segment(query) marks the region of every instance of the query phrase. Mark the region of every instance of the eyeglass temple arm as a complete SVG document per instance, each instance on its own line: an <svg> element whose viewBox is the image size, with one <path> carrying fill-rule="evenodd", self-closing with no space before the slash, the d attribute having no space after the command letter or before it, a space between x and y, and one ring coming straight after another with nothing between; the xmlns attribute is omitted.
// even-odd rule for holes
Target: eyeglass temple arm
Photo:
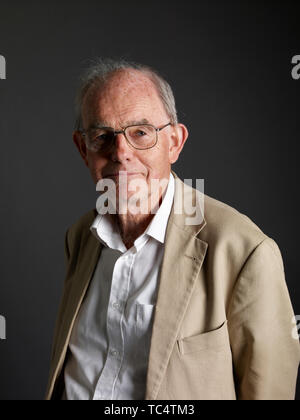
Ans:
<svg viewBox="0 0 300 420"><path fill-rule="evenodd" d="M158 131L156 132L159 132L165 128L170 125L172 125L172 124L170 121L169 123L160 128L155 129Z"/></svg>

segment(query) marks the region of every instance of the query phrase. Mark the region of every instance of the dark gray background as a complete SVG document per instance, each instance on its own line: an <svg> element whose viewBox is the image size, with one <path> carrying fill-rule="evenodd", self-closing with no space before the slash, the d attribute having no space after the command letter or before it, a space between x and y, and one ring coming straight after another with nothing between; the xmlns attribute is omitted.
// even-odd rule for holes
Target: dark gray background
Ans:
<svg viewBox="0 0 300 420"><path fill-rule="evenodd" d="M300 314L299 257L298 153L300 81L291 79L292 57L300 52L299 8L296 2L284 1L135 1L18 1L11 0L0 3L0 53L7 59L7 80L0 80L0 133L1 143L0 166L2 201L0 212L1 229L0 312L7 320L7 341L0 341L0 399L42 399L45 393L53 329L64 277L63 243L65 230L82 214L95 206L96 192L88 173L72 143L73 101L79 75L90 59L98 56L121 57L152 65L168 78L175 91L180 120L188 126L191 135L174 169L181 178L204 178L206 193L233 206L250 217L267 234L277 241L284 259L287 282L296 314Z"/></svg>

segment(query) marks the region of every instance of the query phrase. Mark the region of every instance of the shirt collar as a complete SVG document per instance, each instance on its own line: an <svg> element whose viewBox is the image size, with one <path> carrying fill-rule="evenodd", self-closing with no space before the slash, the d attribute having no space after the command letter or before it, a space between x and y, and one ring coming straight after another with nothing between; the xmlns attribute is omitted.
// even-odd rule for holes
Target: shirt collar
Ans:
<svg viewBox="0 0 300 420"><path fill-rule="evenodd" d="M169 182L164 196L161 204L154 217L145 231L145 234L151 236L155 239L164 244L167 225L172 206L174 197L174 189L175 191L174 184L175 184L173 175L170 172Z"/></svg>
<svg viewBox="0 0 300 420"><path fill-rule="evenodd" d="M168 221L173 203L175 187L174 175L170 172L169 181L160 206L146 230L140 237L136 239L135 244L138 248L138 244L143 244L145 235L152 237L163 244L165 240L166 230ZM94 221L90 229L97 239L101 241L104 245L114 249L117 249L122 252L126 252L127 250L121 238L118 226L117 226L109 213L102 215L98 215Z"/></svg>

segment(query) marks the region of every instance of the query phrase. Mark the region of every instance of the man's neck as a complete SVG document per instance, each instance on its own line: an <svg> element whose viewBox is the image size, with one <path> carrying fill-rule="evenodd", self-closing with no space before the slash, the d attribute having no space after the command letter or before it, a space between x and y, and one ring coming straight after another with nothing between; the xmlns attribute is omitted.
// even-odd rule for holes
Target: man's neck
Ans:
<svg viewBox="0 0 300 420"><path fill-rule="evenodd" d="M148 210L150 207L150 212L145 214L143 213L130 212L130 208L126 210L125 214L116 214L116 219L119 229L121 237L128 250L133 246L136 239L143 234L151 222L155 215L161 205L166 188L161 194L157 203L151 206L151 200L152 199L148 198Z"/></svg>
<svg viewBox="0 0 300 420"><path fill-rule="evenodd" d="M141 214L133 215L131 213L116 215L117 219L117 223L119 228L121 237L127 249L129 249L133 246L135 241L138 237L142 235L149 225L152 219L154 218L155 214Z"/></svg>

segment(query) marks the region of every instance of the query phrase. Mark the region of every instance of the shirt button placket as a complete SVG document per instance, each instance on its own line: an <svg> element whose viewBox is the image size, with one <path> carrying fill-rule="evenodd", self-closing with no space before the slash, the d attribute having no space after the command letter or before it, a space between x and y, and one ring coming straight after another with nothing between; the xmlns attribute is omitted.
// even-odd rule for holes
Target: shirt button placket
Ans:
<svg viewBox="0 0 300 420"><path fill-rule="evenodd" d="M110 372L110 377L112 381L110 384L110 390L111 398L113 398L114 390L112 386L120 371L122 360L123 349L124 345L123 341L121 327L122 329L121 320L123 313L124 306L121 302L127 302L130 285L130 258L121 258L117 263L121 264L121 266L117 272L119 274L113 276L111 300L112 298L111 308L108 312L109 347L109 354L107 360L106 367Z"/></svg>

